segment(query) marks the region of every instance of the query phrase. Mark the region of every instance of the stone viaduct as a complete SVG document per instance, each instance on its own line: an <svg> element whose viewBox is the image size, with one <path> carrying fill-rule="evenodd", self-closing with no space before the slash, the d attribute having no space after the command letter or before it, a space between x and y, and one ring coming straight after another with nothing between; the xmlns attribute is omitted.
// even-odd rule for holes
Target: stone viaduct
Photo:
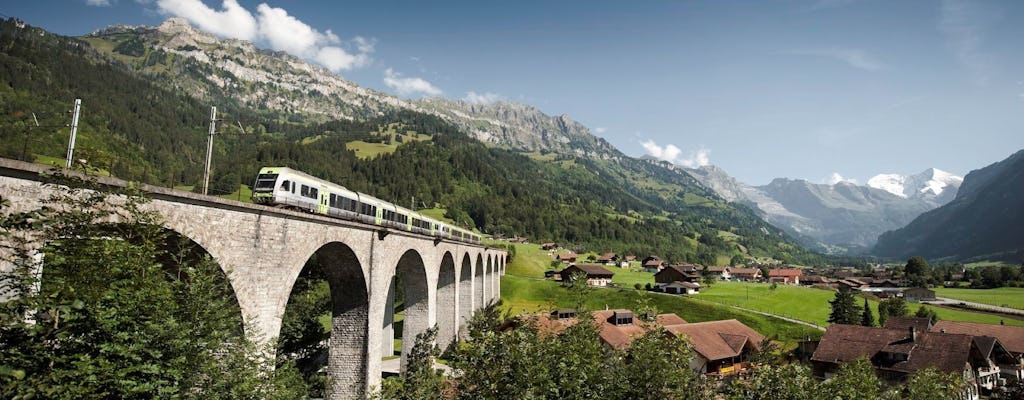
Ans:
<svg viewBox="0 0 1024 400"><path fill-rule="evenodd" d="M473 311L499 298L499 278L504 272L507 254L503 251L467 244L316 215L233 201L143 184L141 188L151 200L146 206L162 215L164 227L190 239L203 248L221 266L233 289L242 313L247 335L261 343L272 343L279 334L292 287L308 259L315 256L326 266L332 299L332 325L329 343L328 373L331 379L330 397L335 399L362 398L381 381L381 356L392 354L392 328L396 275L400 275L406 302L402 354L408 354L417 334L436 324L439 330L437 342L443 348L456 339ZM55 190L40 174L47 171L47 167L0 158L0 196L10 201L10 213L35 208ZM97 178L101 184L124 187L126 182L110 178Z"/></svg>

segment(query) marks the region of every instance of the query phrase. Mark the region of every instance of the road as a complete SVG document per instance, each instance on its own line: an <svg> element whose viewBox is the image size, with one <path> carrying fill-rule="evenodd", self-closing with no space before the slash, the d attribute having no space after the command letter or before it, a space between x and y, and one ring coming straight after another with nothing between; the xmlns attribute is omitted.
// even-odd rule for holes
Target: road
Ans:
<svg viewBox="0 0 1024 400"><path fill-rule="evenodd" d="M1017 316L1024 316L1024 310L1017 309L967 301L957 299L943 298L939 297L934 301L928 301L922 303L940 306L955 307L986 311Z"/></svg>

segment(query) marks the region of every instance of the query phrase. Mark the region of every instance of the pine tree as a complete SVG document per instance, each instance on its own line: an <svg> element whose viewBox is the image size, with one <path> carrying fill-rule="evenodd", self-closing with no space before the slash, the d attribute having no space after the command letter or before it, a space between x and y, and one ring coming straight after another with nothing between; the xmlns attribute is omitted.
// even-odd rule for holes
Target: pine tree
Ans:
<svg viewBox="0 0 1024 400"><path fill-rule="evenodd" d="M871 327L875 325L874 315L868 302L866 298L864 301L861 321L861 325Z"/></svg>
<svg viewBox="0 0 1024 400"><path fill-rule="evenodd" d="M856 324L860 322L860 308L856 306L855 299L850 289L842 286L837 292L834 299L829 302L831 306L831 312L827 322L841 324Z"/></svg>

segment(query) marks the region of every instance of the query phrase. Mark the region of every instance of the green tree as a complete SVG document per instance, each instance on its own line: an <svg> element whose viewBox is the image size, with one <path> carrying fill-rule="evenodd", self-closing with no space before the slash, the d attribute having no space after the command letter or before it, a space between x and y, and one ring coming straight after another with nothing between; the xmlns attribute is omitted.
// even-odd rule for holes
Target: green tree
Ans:
<svg viewBox="0 0 1024 400"><path fill-rule="evenodd" d="M861 308L857 307L853 293L849 288L844 287L840 287L833 300L829 301L831 307L831 311L827 322L841 324L858 324L861 320Z"/></svg>
<svg viewBox="0 0 1024 400"><path fill-rule="evenodd" d="M861 325L870 327L875 325L874 315L871 308L866 298L864 301L861 321Z"/></svg>
<svg viewBox="0 0 1024 400"><path fill-rule="evenodd" d="M378 399L410 400L435 399L442 392L444 385L444 376L433 367L434 358L439 355L439 350L435 344L437 333L437 327L435 326L416 335L416 342L407 359L407 366L404 376L388 378L383 381L381 390L372 397Z"/></svg>
<svg viewBox="0 0 1024 400"><path fill-rule="evenodd" d="M927 368L915 372L911 374L904 391L902 399L907 400L955 399L960 397L961 394L966 387L966 383L962 377L954 373L950 374L945 374L934 368Z"/></svg>
<svg viewBox="0 0 1024 400"><path fill-rule="evenodd" d="M904 272L908 277L917 276L926 276L930 273L930 269L929 265L927 261L924 257L920 256L914 256L908 260L904 268Z"/></svg>
<svg viewBox="0 0 1024 400"><path fill-rule="evenodd" d="M748 379L735 379L724 390L726 398L733 400L812 400L818 398L817 381L813 378L809 368L800 364L793 363L784 365L763 365L756 368Z"/></svg>
<svg viewBox="0 0 1024 400"><path fill-rule="evenodd" d="M933 324L937 322L938 318L937 314L934 310L929 308L924 305L920 305L918 309L915 313L914 316L918 318L928 318L931 322Z"/></svg>
<svg viewBox="0 0 1024 400"><path fill-rule="evenodd" d="M905 317L910 313L906 302L903 298L897 297L891 297L881 301L878 306L879 318L879 325L884 326L887 320L892 317Z"/></svg>
<svg viewBox="0 0 1024 400"><path fill-rule="evenodd" d="M820 391L828 394L827 399L846 400L874 400L880 398L882 393L881 383L876 374L873 365L867 360L862 358L854 361L842 364L837 374L821 384Z"/></svg>
<svg viewBox="0 0 1024 400"><path fill-rule="evenodd" d="M622 364L611 370L613 374L610 380L615 387L613 392L606 393L598 398L641 399L659 400L664 399L678 399L693 398L702 391L696 373L689 367L692 353L686 341L668 332L663 328L657 327L634 339L629 350L623 352L625 356L613 360L623 360Z"/></svg>
<svg viewBox="0 0 1024 400"><path fill-rule="evenodd" d="M97 398L211 398L215 399L290 398L305 395L302 381L290 363L275 369L265 355L273 350L261 348L242 337L241 314L220 267L207 258L197 257L194 248L176 242L160 225L159 217L140 208L145 200L127 192L128 197L112 201L98 186L96 191L65 190L37 210L4 216L0 222L1 240L15 268L0 278L18 296L0 306L0 372L0 397L64 399ZM30 235L43 245L45 272L38 281L33 256L20 239ZM68 183L89 186L86 181Z"/></svg>

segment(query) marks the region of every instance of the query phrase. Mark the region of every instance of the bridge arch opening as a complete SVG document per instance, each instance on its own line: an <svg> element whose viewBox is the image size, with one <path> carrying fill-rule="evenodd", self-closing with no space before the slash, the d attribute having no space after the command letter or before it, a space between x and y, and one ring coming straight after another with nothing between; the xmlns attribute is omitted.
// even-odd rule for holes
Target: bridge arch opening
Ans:
<svg viewBox="0 0 1024 400"><path fill-rule="evenodd" d="M489 299L491 301L495 301L499 298L499 294L497 291L497 275L496 265L494 262L494 255L489 255L486 259L487 267L487 280Z"/></svg>
<svg viewBox="0 0 1024 400"><path fill-rule="evenodd" d="M466 252L462 258L462 263L460 271L460 277L458 286L459 296L459 308L458 331L458 335L462 335L468 325L468 322L474 310L472 277L472 267L471 256Z"/></svg>
<svg viewBox="0 0 1024 400"><path fill-rule="evenodd" d="M458 324L458 316L456 307L457 293L455 262L451 252L446 252L443 257L441 263L437 282L436 299L436 320L438 328L438 334L437 338L438 344L442 349L446 349L448 345L456 339L456 331Z"/></svg>
<svg viewBox="0 0 1024 400"><path fill-rule="evenodd" d="M344 243L332 242L322 246L310 256L292 287L282 320L277 350L279 360L294 360L310 389L309 396L313 398L363 398L366 384L368 361L367 356L369 305L367 285L358 258L352 249Z"/></svg>
<svg viewBox="0 0 1024 400"><path fill-rule="evenodd" d="M401 330L401 371L405 370L407 358L415 343L415 339L418 334L431 327L430 319L429 292L427 276L425 264L420 254L413 250L407 250L399 260L395 272L397 284L396 288L399 292L395 302L395 312L402 315L402 321L396 324L396 335Z"/></svg>
<svg viewBox="0 0 1024 400"><path fill-rule="evenodd" d="M484 263L482 254L478 254L476 261L474 281L475 291L475 300L477 298L476 309L480 309L486 306L487 304L484 275Z"/></svg>

